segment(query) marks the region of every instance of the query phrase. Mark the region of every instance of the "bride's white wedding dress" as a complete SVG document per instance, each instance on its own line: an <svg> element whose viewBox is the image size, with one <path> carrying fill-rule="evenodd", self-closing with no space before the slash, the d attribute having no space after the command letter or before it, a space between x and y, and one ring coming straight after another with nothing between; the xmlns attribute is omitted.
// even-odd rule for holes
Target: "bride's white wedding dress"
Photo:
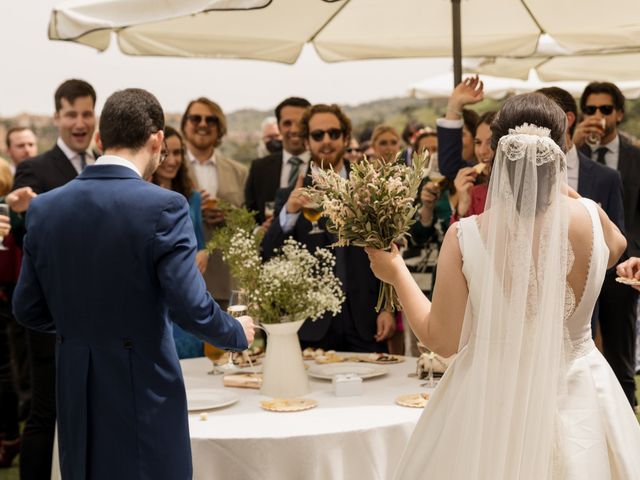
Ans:
<svg viewBox="0 0 640 480"><path fill-rule="evenodd" d="M531 472L536 472L534 448L525 446L527 438L535 435L536 425L544 419L526 418L517 411L531 411L517 406L536 393L527 390L528 384L514 386L516 399L512 402L503 399L505 393L498 388L493 392L484 392L489 400L476 400L477 391L486 380L474 378L479 375L476 363L487 360L478 358L469 341L460 351L438 386L418 423L397 471L397 478L447 480L461 479L512 480L540 480L544 478L575 480L640 479L640 428L631 408L613 372L591 339L591 314L604 278L609 253L595 204L588 200L580 200L590 214L592 225L592 250L584 288L576 303L572 293L566 295L565 308L564 385L556 395L555 419L550 442L550 466L544 475L533 477ZM469 287L469 307L475 317L474 305L480 304L485 285L481 280L487 268L487 257L475 216L459 221L458 235L463 261L463 272ZM489 412L506 419L506 427L479 424L471 413L475 401L483 403L478 405L477 416ZM489 358L486 383L500 386L500 378L491 378L505 368L499 360ZM477 316L467 338L478 335ZM536 365L529 371L536 373Z"/></svg>

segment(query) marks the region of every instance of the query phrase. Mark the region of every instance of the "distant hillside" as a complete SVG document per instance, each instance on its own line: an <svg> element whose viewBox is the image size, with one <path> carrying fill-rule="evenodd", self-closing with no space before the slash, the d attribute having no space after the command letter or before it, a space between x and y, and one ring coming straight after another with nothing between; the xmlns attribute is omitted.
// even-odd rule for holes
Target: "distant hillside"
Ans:
<svg viewBox="0 0 640 480"><path fill-rule="evenodd" d="M445 110L447 100L426 100L404 97L377 100L353 106L346 105L342 106L353 123L354 135L357 139L362 131L381 123L389 123L401 131L407 122L414 119L430 126L435 126L435 121ZM227 114L228 126L228 134L223 143L221 149L224 153L242 162L248 163L256 157L260 125L264 118L273 115L273 110L242 109ZM10 118L0 118L0 156L4 153L6 130L15 125L31 126L37 135L40 151L44 151L54 144L57 132L50 117L25 114ZM640 100L627 101L627 117L623 125L625 131L636 137L640 137ZM487 100L473 107L480 112L499 108L500 102ZM181 113L167 113L167 123L175 127L179 127Z"/></svg>

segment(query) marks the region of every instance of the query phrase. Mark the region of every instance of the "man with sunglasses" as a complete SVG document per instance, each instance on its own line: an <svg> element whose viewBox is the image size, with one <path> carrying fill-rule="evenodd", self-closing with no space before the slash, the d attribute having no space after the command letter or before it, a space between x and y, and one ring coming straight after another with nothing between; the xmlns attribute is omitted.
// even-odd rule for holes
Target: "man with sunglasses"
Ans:
<svg viewBox="0 0 640 480"><path fill-rule="evenodd" d="M620 135L617 128L624 118L625 97L615 84L607 82L591 82L585 89L580 100L580 106L585 118L578 126L574 135L574 141L580 150L595 161L618 171L622 179L624 216L624 229L627 240L627 250L621 261L626 260L629 256L640 257L640 149L632 145L624 136ZM615 281L615 269L611 269L606 275L597 308L604 355L614 371L632 405L636 405L635 394L635 377L636 308L638 299L638 292ZM589 134L600 138L599 145L591 146L586 142Z"/></svg>
<svg viewBox="0 0 640 480"><path fill-rule="evenodd" d="M189 103L181 120L181 129L187 145L186 155L192 179L202 196L202 214L204 225L205 243L209 241L214 230L224 222L224 215L216 200L223 200L238 208L244 204L244 190L247 174L246 167L216 151L227 131L226 117L218 104L205 97L201 97ZM222 260L221 251L214 251L210 257L204 276L207 287L218 303L225 309L231 292L231 277L227 266Z"/></svg>
<svg viewBox="0 0 640 480"><path fill-rule="evenodd" d="M280 189L287 189L295 184L299 172L306 171L310 156L300 132L300 120L306 108L310 106L310 102L304 98L296 97L289 97L280 102L275 110L275 114L279 131L282 138L282 149L278 151L252 161L245 189L246 207L250 210L257 211L256 220L265 230L269 228L273 217L267 218L265 214L265 204L276 200L276 192Z"/></svg>
<svg viewBox="0 0 640 480"><path fill-rule="evenodd" d="M318 319L305 322L298 332L303 348L307 347L360 352L387 352L386 340L394 334L395 318L390 312L375 313L379 283L370 270L368 257L361 247L330 248L336 257L335 273L341 281L345 296L345 301L339 314L333 316L329 313ZM336 239L334 235L326 231L326 218L321 218L318 222L322 232L311 234L312 224L301 215L301 210L309 201L302 188L311 184L311 169L332 168L345 178L349 176L350 166L343 158L351 136L351 122L338 106L319 104L311 107L305 111L300 121L301 134L307 144L311 157L311 163L306 176L298 178L295 185L288 189L289 194L285 205L272 223L263 240L263 255L268 258L273 255L274 250L282 246L286 238L291 237L313 251L317 248L328 248Z"/></svg>

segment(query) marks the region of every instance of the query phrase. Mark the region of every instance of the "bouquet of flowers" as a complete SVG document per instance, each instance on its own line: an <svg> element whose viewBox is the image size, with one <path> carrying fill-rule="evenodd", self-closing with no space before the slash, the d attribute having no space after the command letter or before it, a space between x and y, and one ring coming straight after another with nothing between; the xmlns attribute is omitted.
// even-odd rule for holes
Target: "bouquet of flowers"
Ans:
<svg viewBox="0 0 640 480"><path fill-rule="evenodd" d="M417 208L415 201L420 183L423 177L423 168L427 156L414 155L412 167L399 162L387 163L381 160L365 161L352 164L349 178L345 179L331 169L316 169L313 173L313 186L308 188L307 192L312 201L321 205L323 211L322 215L328 219L326 228L338 237L333 246L367 246L379 249L389 249L392 243L404 237L413 223ZM395 291L391 285L381 284L376 311L383 309L393 311L399 309L400 305Z"/></svg>
<svg viewBox="0 0 640 480"><path fill-rule="evenodd" d="M247 293L249 300L249 314L264 323L279 323L285 321L303 320L309 318L316 319L328 311L336 314L340 311L344 298L340 280L334 275L335 258L329 250L319 248L312 254L302 245L291 239L286 241L279 254L262 264L260 253L261 234L254 235L255 222L252 212L235 208L225 215L226 221L225 226L217 230L206 248L212 250L218 248L222 250L223 258L228 265L232 274Z"/></svg>

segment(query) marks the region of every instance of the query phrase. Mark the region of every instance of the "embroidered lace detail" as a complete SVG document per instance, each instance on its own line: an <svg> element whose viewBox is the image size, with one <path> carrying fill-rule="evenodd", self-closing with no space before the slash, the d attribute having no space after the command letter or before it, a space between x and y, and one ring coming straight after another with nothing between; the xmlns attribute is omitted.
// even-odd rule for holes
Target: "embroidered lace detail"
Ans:
<svg viewBox="0 0 640 480"><path fill-rule="evenodd" d="M590 336L588 336L581 339L570 342L570 348L567 353L569 363L589 353L595 346L594 342Z"/></svg>
<svg viewBox="0 0 640 480"><path fill-rule="evenodd" d="M559 162L563 171L566 166L566 160L563 152L550 136L550 129L525 123L513 129L509 129L509 134L504 136L499 140L498 149L501 149L505 157L511 161L523 161L526 157L526 152L528 147L535 145L536 152L535 157L535 162L537 167L550 162Z"/></svg>
<svg viewBox="0 0 640 480"><path fill-rule="evenodd" d="M567 282L566 286L564 308L564 320L566 321L574 312L576 308L576 299L574 291L568 282ZM567 275L572 271L573 265L575 261L575 254L570 243L568 244L567 259Z"/></svg>

